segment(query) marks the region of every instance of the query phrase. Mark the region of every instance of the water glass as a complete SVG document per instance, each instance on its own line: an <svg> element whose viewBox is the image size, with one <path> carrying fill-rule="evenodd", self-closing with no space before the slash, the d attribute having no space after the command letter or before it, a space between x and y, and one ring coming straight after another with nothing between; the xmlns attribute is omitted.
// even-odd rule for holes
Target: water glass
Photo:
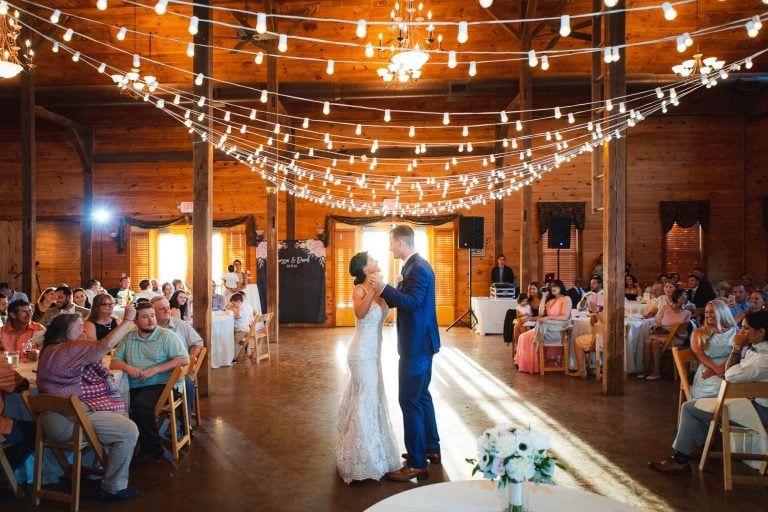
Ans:
<svg viewBox="0 0 768 512"><path fill-rule="evenodd" d="M17 351L10 351L6 352L6 357L9 364L10 365L15 368L18 367L19 361L19 352Z"/></svg>

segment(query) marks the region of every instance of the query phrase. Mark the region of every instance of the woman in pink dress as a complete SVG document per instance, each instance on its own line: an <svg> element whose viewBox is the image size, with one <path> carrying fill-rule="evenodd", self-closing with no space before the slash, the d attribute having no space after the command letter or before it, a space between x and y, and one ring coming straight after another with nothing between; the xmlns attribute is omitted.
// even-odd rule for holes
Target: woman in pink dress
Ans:
<svg viewBox="0 0 768 512"><path fill-rule="evenodd" d="M656 321L651 334L644 342L643 360L645 372L637 375L637 379L656 380L661 378L660 370L661 350L667 337L676 324L684 324L677 331L671 346L681 346L685 343L688 333L688 323L692 317L690 311L683 308L687 301L687 296L684 290L678 288L673 291L671 298L672 304L662 306L656 317Z"/></svg>
<svg viewBox="0 0 768 512"><path fill-rule="evenodd" d="M550 286L550 290L544 308L540 308L539 316L536 320L537 324L536 328L521 334L518 340L516 362L520 372L539 373L537 335L542 330L544 343L559 343L561 336L561 332L570 319L572 305L570 297L564 294L565 288L561 280L553 280ZM562 354L561 357L568 357L568 354Z"/></svg>

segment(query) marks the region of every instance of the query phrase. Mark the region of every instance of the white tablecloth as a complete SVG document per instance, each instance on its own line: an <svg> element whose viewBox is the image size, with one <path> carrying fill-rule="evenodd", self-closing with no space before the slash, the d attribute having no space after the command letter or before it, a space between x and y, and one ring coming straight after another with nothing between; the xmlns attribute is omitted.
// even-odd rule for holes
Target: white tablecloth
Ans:
<svg viewBox="0 0 768 512"><path fill-rule="evenodd" d="M471 302L471 307L477 318L477 323L475 327L476 333L481 335L490 334L499 334L503 333L504 320L506 314L509 309L513 309L517 307L517 301L514 299L492 299L488 297L472 297Z"/></svg>
<svg viewBox="0 0 768 512"><path fill-rule="evenodd" d="M226 311L212 313L210 353L211 368L218 368L224 366L231 366L235 355L234 348L234 317Z"/></svg>
<svg viewBox="0 0 768 512"><path fill-rule="evenodd" d="M635 317L624 324L629 326L625 340L625 355L626 369L627 373L637 373L643 371L643 341L649 336L654 322L653 318L645 320ZM589 321L589 316L574 318L573 322L572 339L574 340L580 335L591 333L591 327ZM570 355L569 366L573 370L577 369L576 356L576 344L572 342L569 348Z"/></svg>
<svg viewBox="0 0 768 512"><path fill-rule="evenodd" d="M247 284L245 290L246 296L246 300L253 308L255 314L262 314L260 296L257 284Z"/></svg>
<svg viewBox="0 0 768 512"><path fill-rule="evenodd" d="M396 494L368 508L366 512L498 512L501 508L500 498L496 492L496 484L485 480L446 482L437 484L421 486ZM623 503L595 494L580 490L559 486L540 485L536 487L531 484L529 488L529 506L532 511L539 512L583 512L605 511L632 512L640 510Z"/></svg>

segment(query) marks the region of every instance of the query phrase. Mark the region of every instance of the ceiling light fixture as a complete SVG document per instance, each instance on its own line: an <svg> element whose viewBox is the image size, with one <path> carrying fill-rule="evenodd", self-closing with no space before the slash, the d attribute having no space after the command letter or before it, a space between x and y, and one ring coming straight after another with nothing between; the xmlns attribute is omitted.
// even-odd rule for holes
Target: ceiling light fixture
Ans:
<svg viewBox="0 0 768 512"><path fill-rule="evenodd" d="M12 16L7 13L7 4L0 15L0 78L12 78L16 76L23 70L23 66L19 57L19 52L20 48L17 41L21 30L21 25L19 21L19 13L17 9ZM32 53L29 44L25 56L29 66L31 62Z"/></svg>
<svg viewBox="0 0 768 512"><path fill-rule="evenodd" d="M708 79L706 76L712 72L721 70L725 63L723 60L718 60L717 57L711 57L703 58L703 54L697 53L690 59L684 61L680 64L672 67L672 71L683 78L699 74L701 75L702 83L706 83Z"/></svg>

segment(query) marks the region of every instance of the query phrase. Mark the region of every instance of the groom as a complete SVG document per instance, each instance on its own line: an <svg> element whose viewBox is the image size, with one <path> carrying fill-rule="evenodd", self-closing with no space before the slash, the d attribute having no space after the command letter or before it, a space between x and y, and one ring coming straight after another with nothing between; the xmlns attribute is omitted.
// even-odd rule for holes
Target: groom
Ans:
<svg viewBox="0 0 768 512"><path fill-rule="evenodd" d="M415 477L420 480L429 476L427 460L440 464L440 447L432 399L428 389L431 378L433 355L439 351L440 345L436 316L434 272L428 262L414 251L414 232L408 225L398 225L391 231L390 248L395 258L402 260L402 281L395 288L386 284L380 274L370 277L370 282L390 306L398 308L397 321L399 365L399 402L403 413L405 445L408 453L403 455L407 460L400 470L387 473L387 479L398 481L409 481Z"/></svg>

